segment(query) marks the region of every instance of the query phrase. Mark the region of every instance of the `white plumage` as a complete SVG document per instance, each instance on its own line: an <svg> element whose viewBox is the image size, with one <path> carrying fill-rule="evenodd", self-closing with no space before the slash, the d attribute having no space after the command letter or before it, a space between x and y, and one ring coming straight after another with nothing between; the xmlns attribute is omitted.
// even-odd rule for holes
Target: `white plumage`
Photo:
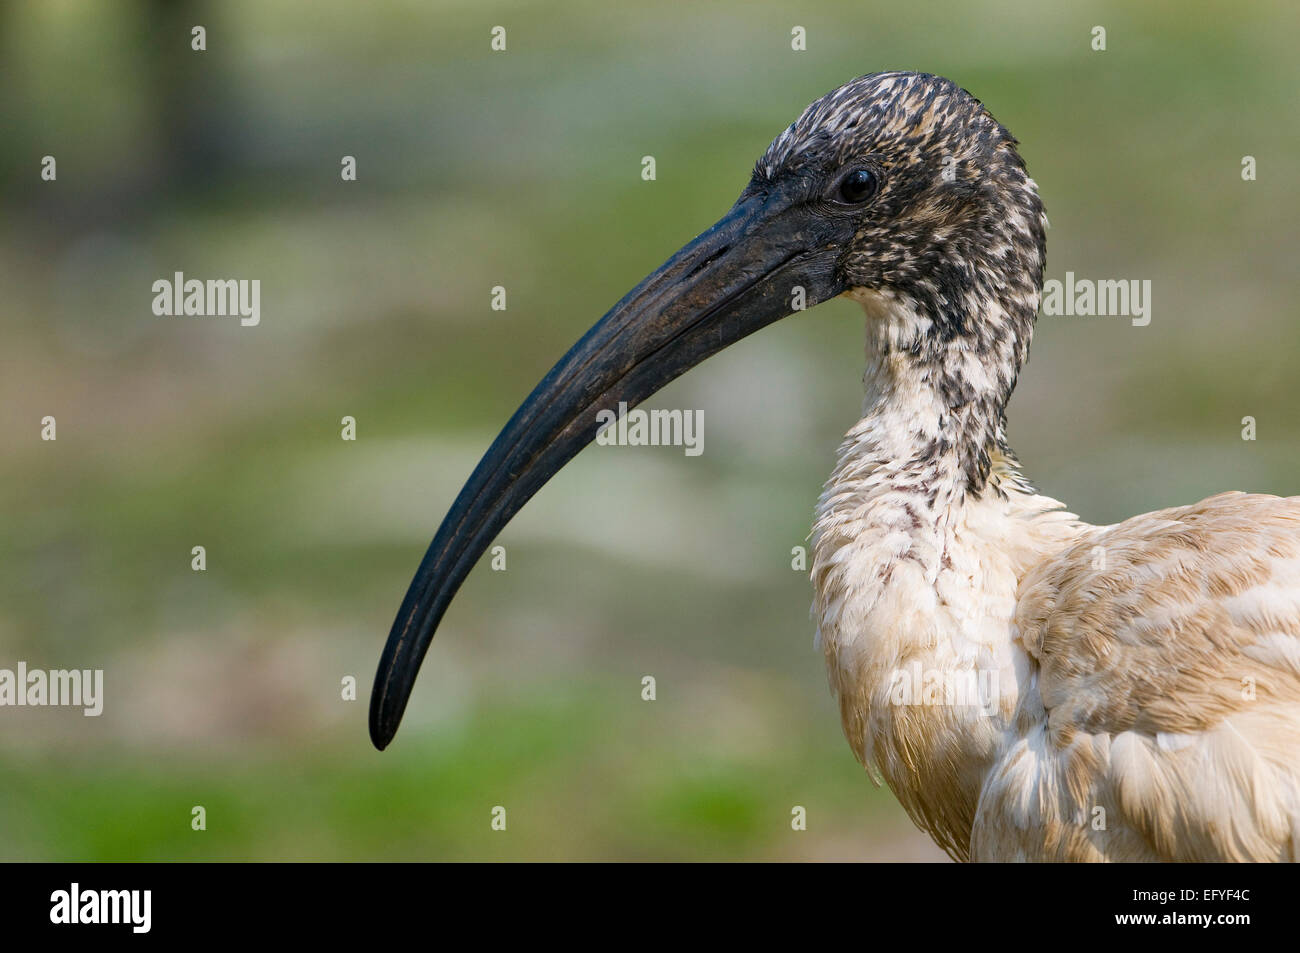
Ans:
<svg viewBox="0 0 1300 953"><path fill-rule="evenodd" d="M1101 528L1085 524L1025 483L1009 457L995 456L988 491L974 497L962 492L955 455L916 461L916 446L933 438L936 395L893 346L917 320L913 312L883 297L861 294L867 314L870 367L864 417L848 434L818 507L813 536L815 609L820 639L847 737L860 760L888 783L916 823L958 860L1296 860L1300 807L1300 499L1230 493ZM933 685L993 684L996 700L915 697L910 676L917 665Z"/></svg>

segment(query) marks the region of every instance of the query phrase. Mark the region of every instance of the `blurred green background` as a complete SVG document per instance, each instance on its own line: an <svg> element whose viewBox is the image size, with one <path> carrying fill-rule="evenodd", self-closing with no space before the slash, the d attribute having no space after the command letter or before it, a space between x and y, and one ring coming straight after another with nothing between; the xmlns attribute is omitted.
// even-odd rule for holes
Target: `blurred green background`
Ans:
<svg viewBox="0 0 1300 953"><path fill-rule="evenodd" d="M414 567L455 493L506 417L569 344L642 276L731 205L761 150L814 98L858 74L891 67L941 72L973 91L1017 137L1051 215L1048 276L1151 279L1154 317L1145 329L1120 318L1044 318L1010 415L1012 441L1036 484L1097 523L1235 488L1289 494L1300 491L1296 231L1300 170L1296 114L1300 18L1292 2L1096 4L701 3L139 2L31 0L0 5L0 309L0 495L0 667L104 668L105 711L0 708L0 859L936 859L942 856L853 762L814 649L807 576L789 568L839 440L861 405L862 319L857 305L836 300L742 342L667 388L649 406L703 408L706 454L690 459L674 448L588 449L504 532L508 571L476 570L445 618L396 743L381 756L368 745L365 711L377 656ZM262 324L153 316L151 282L172 275L261 279ZM340 181L341 156L357 156L359 181ZM488 50L492 26L507 27L507 53ZM191 25L206 26L208 52L190 51ZM507 286L509 310L489 309L491 286ZM191 546L207 547L208 571L190 571ZM508 808L508 831L489 830L492 806ZM791 806L807 808L808 831L790 830ZM190 830L191 806L207 807L207 831ZM39 439L43 416L58 418L57 442ZM807 28L808 51L790 51L793 25ZM657 677L658 701L640 700L644 674ZM39 180L45 154L57 157L57 182ZM1245 154L1258 158L1258 182L1240 179ZM342 416L357 418L358 441L340 440ZM1108 50L1091 51L1092 26L1106 26ZM641 156L656 156L657 181L641 180ZM359 700L340 698L343 676L358 678ZM1244 415L1257 417L1258 441L1240 439Z"/></svg>

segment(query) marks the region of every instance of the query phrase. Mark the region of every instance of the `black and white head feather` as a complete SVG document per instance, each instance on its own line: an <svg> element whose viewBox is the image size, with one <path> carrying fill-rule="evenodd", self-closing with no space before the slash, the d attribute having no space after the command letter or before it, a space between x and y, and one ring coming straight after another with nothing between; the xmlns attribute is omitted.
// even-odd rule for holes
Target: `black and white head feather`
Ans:
<svg viewBox="0 0 1300 953"><path fill-rule="evenodd" d="M783 177L805 178L821 194L848 170L867 169L878 179L878 191L870 202L851 212L858 216L854 239L844 247L837 267L852 293L884 295L913 319L880 331L879 346L909 354L918 373L927 375L953 415L940 441L957 444L970 486L977 490L986 483L994 450L1011 457L1006 444L1004 410L1028 351L1041 294L1047 224L1042 203L1011 135L975 97L944 77L914 72L881 72L856 78L819 99L773 141L756 165L749 189L762 190Z"/></svg>

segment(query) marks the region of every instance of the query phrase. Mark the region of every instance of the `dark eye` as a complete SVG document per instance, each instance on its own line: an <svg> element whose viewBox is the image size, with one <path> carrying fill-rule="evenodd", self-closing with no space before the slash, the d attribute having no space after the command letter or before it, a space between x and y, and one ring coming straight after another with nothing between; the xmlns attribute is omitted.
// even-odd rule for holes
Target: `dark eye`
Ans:
<svg viewBox="0 0 1300 953"><path fill-rule="evenodd" d="M840 183L839 196L845 203L856 204L866 201L876 193L878 186L877 178L871 171L864 169L858 169L849 173Z"/></svg>

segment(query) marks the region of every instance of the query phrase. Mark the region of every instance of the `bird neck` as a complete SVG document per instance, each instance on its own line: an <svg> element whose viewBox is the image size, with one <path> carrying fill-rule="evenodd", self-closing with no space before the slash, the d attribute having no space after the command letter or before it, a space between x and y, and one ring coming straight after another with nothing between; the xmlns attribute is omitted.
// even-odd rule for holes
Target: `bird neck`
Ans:
<svg viewBox="0 0 1300 953"><path fill-rule="evenodd" d="M940 322L910 300L876 292L854 294L867 312L865 392L861 422L850 432L840 454L876 471L877 480L925 492L933 506L953 504L968 496L979 497L1006 474L995 471L995 461L1004 461L1000 471L1015 470L1015 462L1005 438L1005 408L1014 388L1019 366L1028 347L1027 330L1024 341L934 334ZM980 309L979 324L997 328L1011 325L1005 308L988 300L973 299L967 306Z"/></svg>
<svg viewBox="0 0 1300 953"><path fill-rule="evenodd" d="M973 353L954 348L948 367L939 368L914 344L927 319L908 304L880 296L862 296L861 300L867 313L866 390L861 418L847 433L837 455L837 464L820 498L813 535L815 559L838 568L844 546L858 549L879 541L890 558L869 568L876 576L876 587L888 583L892 566L911 562L930 585L948 562L952 535L973 511L1039 510L1042 500L1020 474L1018 464L1005 442L1003 409L1014 385L1015 369L989 368Z"/></svg>

